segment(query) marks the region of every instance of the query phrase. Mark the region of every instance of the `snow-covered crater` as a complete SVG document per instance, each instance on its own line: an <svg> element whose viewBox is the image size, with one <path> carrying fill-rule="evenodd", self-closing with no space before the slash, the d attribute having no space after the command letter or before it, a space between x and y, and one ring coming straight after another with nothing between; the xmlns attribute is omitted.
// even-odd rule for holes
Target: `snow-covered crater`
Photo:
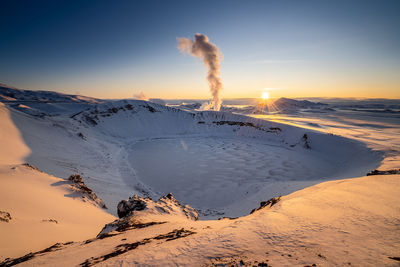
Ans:
<svg viewBox="0 0 400 267"><path fill-rule="evenodd" d="M338 136L324 134L314 131L227 112L199 111L184 110L141 100L99 101L93 99L84 101L77 97L45 92L35 92L34 97L30 97L31 91L11 90L4 92L15 97L13 101L5 102L11 110L11 117L31 151L26 161L53 175L66 178L78 172L115 215L118 202L135 194L157 199L171 191L180 201L199 210L201 216L209 218L244 215L257 206L260 201L283 195L325 180L360 176L377 167L382 156L378 153L371 151L362 143ZM29 111L33 108L42 116L37 116ZM20 105L30 105L25 108L16 108Z"/></svg>
<svg viewBox="0 0 400 267"><path fill-rule="evenodd" d="M118 164L125 165L117 182L128 187L135 193L157 198L171 192L181 201L194 207L200 211L200 215L212 218L223 216L240 216L246 214L257 205L259 201L286 194L313 184L329 179L357 177L376 167L380 159L379 153L370 151L361 143L337 136L324 134L300 128L224 112L189 112L144 101L123 100L99 105L71 117L78 123L86 136L118 143L123 152ZM127 197L115 192L109 195L120 196L114 202ZM105 191L114 191L111 187Z"/></svg>

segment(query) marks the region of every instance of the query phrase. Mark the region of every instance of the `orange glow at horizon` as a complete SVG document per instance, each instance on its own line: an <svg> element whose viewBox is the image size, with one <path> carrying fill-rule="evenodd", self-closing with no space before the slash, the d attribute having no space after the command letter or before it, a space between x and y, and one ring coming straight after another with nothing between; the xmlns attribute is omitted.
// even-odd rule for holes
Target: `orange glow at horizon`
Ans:
<svg viewBox="0 0 400 267"><path fill-rule="evenodd" d="M39 83L19 83L10 81L5 83L15 87L33 90L42 90L55 91L68 94L78 94L91 97L110 99L117 99L132 98L135 93L142 91L149 98L174 99L209 99L208 85L200 79L188 82L183 82L165 79L158 79L149 84L145 82L118 77L119 79L99 77L97 76L87 80L69 79L60 82L50 81L44 85ZM297 79L296 77L291 80L284 81L278 80L272 80L267 82L274 88L273 96L269 90L269 99L277 97L295 98L316 97L353 98L381 98L400 99L400 94L397 78L392 81L383 81L381 80L371 81L367 78L361 82L355 82L339 79L327 82L323 79L305 80L305 78ZM229 79L225 78L226 83L222 92L222 99L245 98L256 98L267 100L262 97L265 87L266 81L250 81L242 77L243 80Z"/></svg>

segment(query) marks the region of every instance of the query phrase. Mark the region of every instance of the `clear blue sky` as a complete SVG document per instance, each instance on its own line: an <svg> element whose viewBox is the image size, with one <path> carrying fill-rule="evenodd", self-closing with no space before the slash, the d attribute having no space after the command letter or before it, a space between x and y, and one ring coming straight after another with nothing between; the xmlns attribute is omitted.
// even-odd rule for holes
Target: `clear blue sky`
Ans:
<svg viewBox="0 0 400 267"><path fill-rule="evenodd" d="M344 96L400 98L400 1L172 1L34 1L2 0L0 4L0 82L28 89L54 90L69 93L77 93L97 97L116 98L129 97L141 91L150 97L173 98L208 98L209 94L205 79L206 71L200 60L180 53L177 49L176 37L192 37L196 33L206 34L220 49L224 56L221 67L221 73L224 84L223 97L252 97L260 95L262 88L273 88L271 96L304 97Z"/></svg>

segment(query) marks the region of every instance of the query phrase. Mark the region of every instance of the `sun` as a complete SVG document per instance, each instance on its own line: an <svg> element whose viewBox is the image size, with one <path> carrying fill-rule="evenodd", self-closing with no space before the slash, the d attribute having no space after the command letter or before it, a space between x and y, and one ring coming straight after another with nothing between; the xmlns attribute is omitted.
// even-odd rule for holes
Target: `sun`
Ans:
<svg viewBox="0 0 400 267"><path fill-rule="evenodd" d="M269 99L269 93L267 92L262 92L261 98L265 100Z"/></svg>

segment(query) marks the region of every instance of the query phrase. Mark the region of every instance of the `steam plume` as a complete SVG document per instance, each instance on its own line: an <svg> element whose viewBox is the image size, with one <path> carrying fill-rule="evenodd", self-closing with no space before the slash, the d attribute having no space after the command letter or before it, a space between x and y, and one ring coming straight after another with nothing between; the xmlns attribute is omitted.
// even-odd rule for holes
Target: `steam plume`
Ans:
<svg viewBox="0 0 400 267"><path fill-rule="evenodd" d="M133 95L134 100L135 99L148 101L150 99L141 91L140 93L136 94Z"/></svg>
<svg viewBox="0 0 400 267"><path fill-rule="evenodd" d="M222 56L218 48L215 44L211 43L206 35L197 33L199 34L195 34L195 41L187 38L178 38L178 46L179 50L183 53L187 53L198 58L202 58L205 65L208 69L207 79L210 89L212 95L212 99L210 103L203 109L212 109L218 111L221 105L220 92L222 88L222 82L219 76L220 72L220 56Z"/></svg>

